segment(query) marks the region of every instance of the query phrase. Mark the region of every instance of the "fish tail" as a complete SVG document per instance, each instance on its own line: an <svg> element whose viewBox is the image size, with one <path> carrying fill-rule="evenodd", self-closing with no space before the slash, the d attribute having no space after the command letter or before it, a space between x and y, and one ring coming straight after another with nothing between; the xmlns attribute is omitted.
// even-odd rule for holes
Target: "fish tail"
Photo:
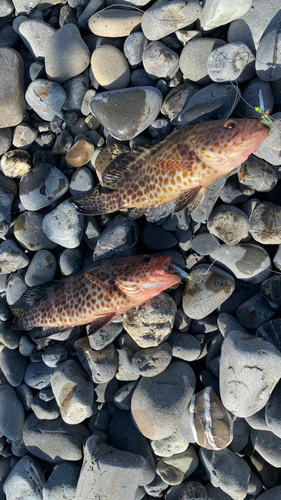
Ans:
<svg viewBox="0 0 281 500"><path fill-rule="evenodd" d="M10 305L10 308L15 318L12 324L12 329L17 330L27 329L28 327L26 323L26 309L23 308L18 306L14 306Z"/></svg>
<svg viewBox="0 0 281 500"><path fill-rule="evenodd" d="M91 194L87 194L75 196L69 199L81 214L88 215L98 215L115 212L121 208L119 205L119 196L117 192L103 193L94 192Z"/></svg>

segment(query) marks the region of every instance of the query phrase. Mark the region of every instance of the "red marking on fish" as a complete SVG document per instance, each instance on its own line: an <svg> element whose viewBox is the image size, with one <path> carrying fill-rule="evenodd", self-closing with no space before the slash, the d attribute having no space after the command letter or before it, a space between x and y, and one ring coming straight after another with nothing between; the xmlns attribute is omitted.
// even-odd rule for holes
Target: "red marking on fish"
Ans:
<svg viewBox="0 0 281 500"><path fill-rule="evenodd" d="M254 152L269 133L269 128L259 119L229 119L204 122L182 128L174 132L159 144L141 148L120 155L110 163L103 173L103 180L106 187L113 188L115 191L80 195L70 198L80 212L91 215L114 212L121 209L134 208L132 215L137 216L145 212L146 207L148 211L173 200L177 200L176 210L188 205L191 213L202 201L207 187L215 181L233 170L246 160L250 154Z"/></svg>
<svg viewBox="0 0 281 500"><path fill-rule="evenodd" d="M39 336L48 336L70 327L92 323L91 334L103 327L119 315L157 295L162 291L181 281L179 276L169 272L171 257L163 256L146 256L139 256L123 257L99 262L59 282L31 288L23 295L22 300L28 308L12 306L12 310L17 318L13 326L17 329L30 329L36 327L48 327L45 333ZM44 290L48 291L44 297Z"/></svg>

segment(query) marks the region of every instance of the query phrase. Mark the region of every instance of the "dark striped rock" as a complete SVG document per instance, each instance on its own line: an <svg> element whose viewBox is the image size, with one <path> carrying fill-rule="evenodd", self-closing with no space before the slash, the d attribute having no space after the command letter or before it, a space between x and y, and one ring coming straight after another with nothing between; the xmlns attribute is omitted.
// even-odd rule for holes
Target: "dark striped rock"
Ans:
<svg viewBox="0 0 281 500"><path fill-rule="evenodd" d="M197 443L204 448L212 450L219 450L227 447L232 440L232 422L230 414L228 412L223 406L219 398L211 387L207 387L194 395L191 401L190 407L192 428L194 437Z"/></svg>

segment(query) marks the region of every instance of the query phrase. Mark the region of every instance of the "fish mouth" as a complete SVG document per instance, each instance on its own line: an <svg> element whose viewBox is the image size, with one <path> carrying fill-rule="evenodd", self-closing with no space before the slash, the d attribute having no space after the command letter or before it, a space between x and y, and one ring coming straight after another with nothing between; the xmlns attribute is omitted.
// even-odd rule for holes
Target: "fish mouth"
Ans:
<svg viewBox="0 0 281 500"><path fill-rule="evenodd" d="M172 258L170 256L166 257L160 256L157 263L160 267L152 274L158 279L162 277L165 279L169 279L174 281L174 283L178 283L183 279L191 279L191 276L183 270L171 262Z"/></svg>

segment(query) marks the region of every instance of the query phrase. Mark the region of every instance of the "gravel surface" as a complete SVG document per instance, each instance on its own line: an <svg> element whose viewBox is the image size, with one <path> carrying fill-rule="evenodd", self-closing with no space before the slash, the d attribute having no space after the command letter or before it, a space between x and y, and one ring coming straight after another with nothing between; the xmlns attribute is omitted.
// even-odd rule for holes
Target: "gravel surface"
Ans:
<svg viewBox="0 0 281 500"><path fill-rule="evenodd" d="M159 143L176 128L206 120L259 117L259 93L261 89L266 111L281 120L281 9L275 0L166 0L154 3L137 0L1 0L0 9L0 500L150 500L157 498L168 500L281 500L281 299L281 215L280 202L281 130L271 127L270 135L238 170L209 186L203 203L191 215L186 208L176 213L172 202L135 221L120 213L81 217L68 198L93 191L110 160L133 147ZM171 256L173 263L190 273L194 278L166 291L121 316L88 338L88 327L75 327L48 338L40 338L40 329L13 331L11 308L29 287L41 285L78 272L97 260L145 253Z"/></svg>

